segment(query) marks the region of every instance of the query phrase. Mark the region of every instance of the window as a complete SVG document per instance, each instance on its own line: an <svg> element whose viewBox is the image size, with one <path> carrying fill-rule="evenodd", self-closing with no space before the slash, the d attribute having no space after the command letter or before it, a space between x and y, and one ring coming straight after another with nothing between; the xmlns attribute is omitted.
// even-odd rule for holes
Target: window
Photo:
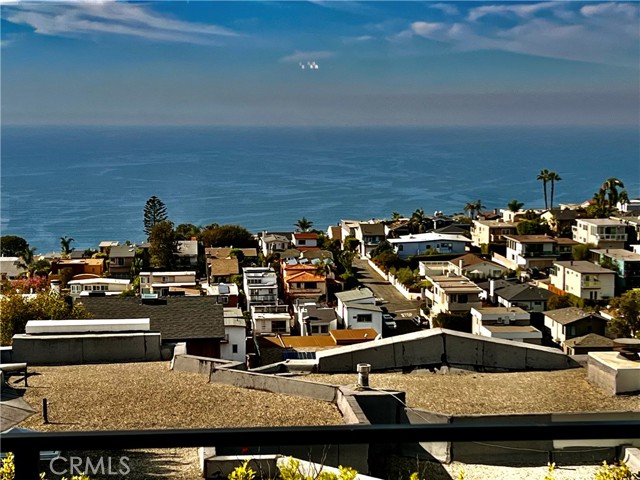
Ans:
<svg viewBox="0 0 640 480"><path fill-rule="evenodd" d="M227 296L220 296L220 303L224 305L228 304L229 300L229 297Z"/></svg>
<svg viewBox="0 0 640 480"><path fill-rule="evenodd" d="M297 241L298 245L306 245L306 240L302 239L300 239Z"/></svg>
<svg viewBox="0 0 640 480"><path fill-rule="evenodd" d="M358 314L356 317L356 322L360 323L361 322L372 322L372 315L370 314Z"/></svg>
<svg viewBox="0 0 640 480"><path fill-rule="evenodd" d="M317 286L317 282L306 282L308 283L304 284L305 288L310 289L314 289L318 288Z"/></svg>
<svg viewBox="0 0 640 480"><path fill-rule="evenodd" d="M232 353L238 353L238 346L237 344L233 344L232 347Z"/></svg>
<svg viewBox="0 0 640 480"><path fill-rule="evenodd" d="M458 294L456 299L457 303L467 303L468 301L468 295L466 294Z"/></svg>
<svg viewBox="0 0 640 480"><path fill-rule="evenodd" d="M284 321L272 321L271 324L272 328L272 332L277 333L285 333L286 331L286 321L282 320Z"/></svg>

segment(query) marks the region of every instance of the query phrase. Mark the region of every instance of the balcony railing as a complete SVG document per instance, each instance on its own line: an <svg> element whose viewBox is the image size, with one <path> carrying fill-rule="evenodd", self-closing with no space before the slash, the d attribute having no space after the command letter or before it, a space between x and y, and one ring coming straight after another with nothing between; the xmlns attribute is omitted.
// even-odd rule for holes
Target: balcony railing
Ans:
<svg viewBox="0 0 640 480"><path fill-rule="evenodd" d="M524 439L533 440L638 439L640 430L640 421L574 422L540 423L534 424L519 422L515 416L512 424L412 424L352 425L309 427L268 427L223 429L69 432L30 432L1 434L2 448L4 452L13 452L15 459L15 473L18 480L38 480L39 452L52 450L75 451L115 450L153 448L183 448L222 445L229 447L244 447L290 445L292 439L302 439L306 445L357 444L379 444L421 442L515 441Z"/></svg>
<svg viewBox="0 0 640 480"><path fill-rule="evenodd" d="M595 236L598 240L603 241L617 241L626 242L627 240L627 234L596 234Z"/></svg>

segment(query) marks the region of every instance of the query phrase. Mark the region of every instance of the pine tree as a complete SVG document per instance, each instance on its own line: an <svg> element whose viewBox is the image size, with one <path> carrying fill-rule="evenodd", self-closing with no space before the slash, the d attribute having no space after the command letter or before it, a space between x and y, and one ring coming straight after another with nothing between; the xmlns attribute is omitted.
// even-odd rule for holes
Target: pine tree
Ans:
<svg viewBox="0 0 640 480"><path fill-rule="evenodd" d="M168 218L166 205L157 197L155 195L150 198L147 201L144 208L144 230L146 235L150 236L154 226L158 223L164 221Z"/></svg>

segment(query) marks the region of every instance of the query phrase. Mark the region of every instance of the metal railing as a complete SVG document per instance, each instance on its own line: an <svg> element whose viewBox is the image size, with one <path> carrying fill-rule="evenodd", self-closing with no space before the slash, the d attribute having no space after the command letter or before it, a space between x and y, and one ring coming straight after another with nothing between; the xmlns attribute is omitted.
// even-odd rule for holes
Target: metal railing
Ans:
<svg viewBox="0 0 640 480"><path fill-rule="evenodd" d="M10 433L1 435L3 452L13 452L17 480L35 480L39 478L38 467L40 451L55 450L69 451L114 450L152 448L178 448L222 445L229 447L274 446L291 444L291 439L301 439L305 445L375 444L422 442L516 441L521 440L569 440L636 439L640 437L640 421L572 422L530 424L519 422L515 416L513 424L415 424L353 425L298 427L272 427L170 430L64 432L38 432Z"/></svg>

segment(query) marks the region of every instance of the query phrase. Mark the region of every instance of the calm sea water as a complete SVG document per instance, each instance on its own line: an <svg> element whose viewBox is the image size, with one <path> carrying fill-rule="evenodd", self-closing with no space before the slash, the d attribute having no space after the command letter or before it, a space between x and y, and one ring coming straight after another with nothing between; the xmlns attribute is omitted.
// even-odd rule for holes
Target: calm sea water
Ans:
<svg viewBox="0 0 640 480"><path fill-rule="evenodd" d="M102 240L143 241L142 209L149 196L158 195L166 204L173 223L237 223L252 231L292 229L296 220L304 215L322 230L344 218L363 219L389 217L394 210L409 216L414 210L460 212L467 201L481 199L488 208L503 208L512 198L525 202L525 207L543 206L542 186L535 178L541 168L553 169L563 177L556 190L556 203L589 199L605 178L614 176L623 180L631 197L640 195L640 144L636 128L291 128L148 127L2 127L1 214L2 235L13 234L25 237L40 253L59 249L59 236L73 236L76 248L95 246Z"/></svg>

